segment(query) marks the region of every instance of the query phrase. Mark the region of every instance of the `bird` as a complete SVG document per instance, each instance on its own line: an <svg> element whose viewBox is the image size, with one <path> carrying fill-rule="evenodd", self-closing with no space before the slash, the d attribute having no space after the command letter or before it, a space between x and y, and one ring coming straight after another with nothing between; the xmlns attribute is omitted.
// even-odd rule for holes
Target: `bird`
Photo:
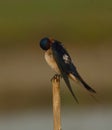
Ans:
<svg viewBox="0 0 112 130"><path fill-rule="evenodd" d="M62 78L64 79L65 83L70 91L74 99L75 99L78 104L79 102L75 94L72 89L70 82L70 80L68 79L72 79L74 81L78 81L82 84L85 89L92 93L96 93L96 91L85 82L78 72L77 69L74 64L68 52L64 47L62 43L62 42L59 41L52 38L46 37L45 37L40 40L40 46L45 52L45 59L48 64L56 73L56 74L61 75Z"/></svg>

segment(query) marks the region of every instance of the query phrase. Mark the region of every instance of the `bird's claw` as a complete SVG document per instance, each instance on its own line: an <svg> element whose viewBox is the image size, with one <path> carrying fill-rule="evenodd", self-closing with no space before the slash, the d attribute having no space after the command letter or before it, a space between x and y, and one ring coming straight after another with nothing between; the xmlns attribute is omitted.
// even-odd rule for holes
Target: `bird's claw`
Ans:
<svg viewBox="0 0 112 130"><path fill-rule="evenodd" d="M59 74L55 74L51 79L51 83L53 79L54 80L58 80L63 77Z"/></svg>

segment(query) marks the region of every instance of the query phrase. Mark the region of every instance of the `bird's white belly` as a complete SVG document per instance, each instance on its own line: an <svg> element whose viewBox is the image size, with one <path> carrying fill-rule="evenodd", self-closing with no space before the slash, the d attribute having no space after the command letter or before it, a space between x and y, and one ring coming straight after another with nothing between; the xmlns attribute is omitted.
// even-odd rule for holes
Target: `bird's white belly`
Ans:
<svg viewBox="0 0 112 130"><path fill-rule="evenodd" d="M45 59L49 66L54 70L56 70L54 71L60 74L59 68L58 67L55 61L53 56L52 51L51 49L50 49L46 51L45 54Z"/></svg>

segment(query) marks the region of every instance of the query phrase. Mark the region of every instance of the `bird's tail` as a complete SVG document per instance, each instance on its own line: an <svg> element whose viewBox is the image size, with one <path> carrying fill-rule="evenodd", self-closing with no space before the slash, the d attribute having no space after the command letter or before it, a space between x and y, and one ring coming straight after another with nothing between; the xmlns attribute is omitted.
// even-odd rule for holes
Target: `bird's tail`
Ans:
<svg viewBox="0 0 112 130"><path fill-rule="evenodd" d="M92 88L80 77L79 79L80 81L83 85L89 92L96 93L96 91Z"/></svg>
<svg viewBox="0 0 112 130"><path fill-rule="evenodd" d="M81 83L89 92L96 93L96 91L87 84L78 73L78 72L74 75L75 74L69 76L74 80L77 80L78 79Z"/></svg>

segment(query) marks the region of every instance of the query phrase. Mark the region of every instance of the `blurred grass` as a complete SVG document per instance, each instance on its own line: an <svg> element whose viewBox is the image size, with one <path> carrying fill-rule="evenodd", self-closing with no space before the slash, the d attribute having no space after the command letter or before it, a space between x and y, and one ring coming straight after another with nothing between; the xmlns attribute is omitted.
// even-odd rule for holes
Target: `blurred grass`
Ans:
<svg viewBox="0 0 112 130"><path fill-rule="evenodd" d="M74 42L97 43L97 44L103 41L108 41L112 40L111 34L112 34L112 1L110 0L105 1L97 0L90 0L92 1L87 0L83 1L84 0L75 0L77 1L69 0L60 0L62 1L56 0L55 1L49 0L45 1L41 0L23 1L22 0L18 1L11 0L11 1L6 0L0 2L0 44L5 45L10 43L10 46L14 44L30 44L30 42L36 40L34 39L39 39L44 36L50 36L55 37L62 40L63 36L65 41Z"/></svg>

